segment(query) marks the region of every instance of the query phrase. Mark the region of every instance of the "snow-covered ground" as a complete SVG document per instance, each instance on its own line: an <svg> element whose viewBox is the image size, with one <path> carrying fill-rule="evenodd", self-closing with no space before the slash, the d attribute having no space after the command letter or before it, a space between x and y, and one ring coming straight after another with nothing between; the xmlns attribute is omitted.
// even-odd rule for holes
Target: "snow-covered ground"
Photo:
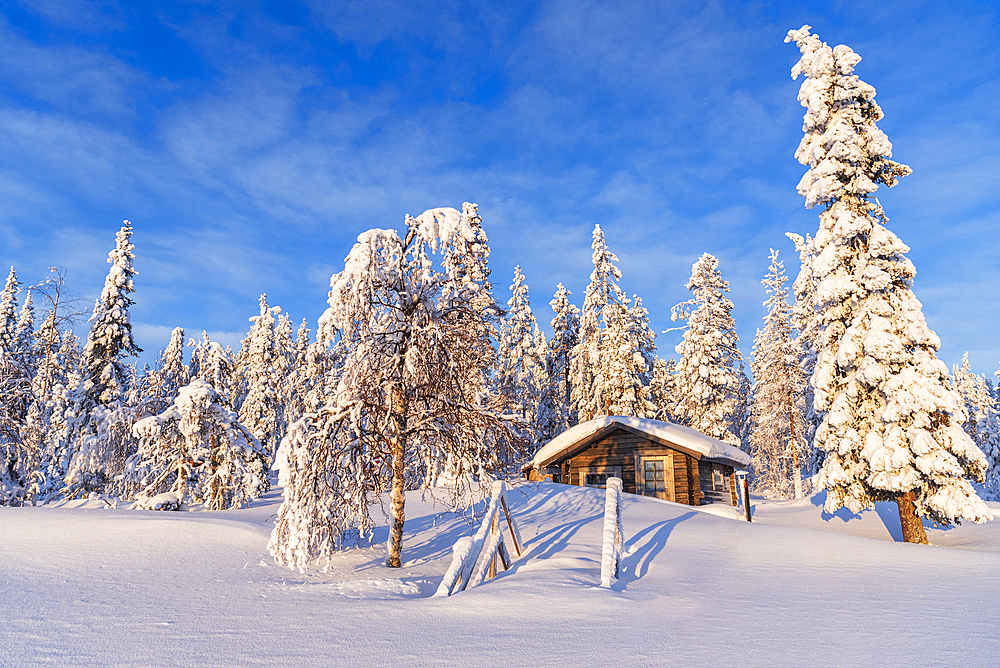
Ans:
<svg viewBox="0 0 1000 668"><path fill-rule="evenodd" d="M509 497L527 552L495 580L449 598L430 598L450 562L452 543L472 530L466 521L414 493L408 496L403 569L382 567L386 527L376 533L376 547L346 550L327 573L300 574L275 566L264 550L280 497L276 491L243 511L163 512L108 509L100 502L78 502L57 508L0 508L0 666L521 666L660 666L727 665L754 666L996 666L1000 660L1000 521L927 532L934 547L900 544L898 522L890 504L856 518L823 515L821 496L793 503L756 500L752 525L679 504L623 495L626 539L623 576L611 591L599 588L603 491L546 483L519 486Z"/></svg>

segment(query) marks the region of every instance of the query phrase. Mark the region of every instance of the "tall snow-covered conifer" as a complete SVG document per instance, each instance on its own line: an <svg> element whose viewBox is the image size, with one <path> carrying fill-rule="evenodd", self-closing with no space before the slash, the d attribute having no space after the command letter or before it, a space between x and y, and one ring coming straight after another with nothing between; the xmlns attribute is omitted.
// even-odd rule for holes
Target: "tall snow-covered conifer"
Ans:
<svg viewBox="0 0 1000 668"><path fill-rule="evenodd" d="M653 405L653 411L652 418L663 421L673 421L670 410L674 402L674 389L676 370L676 361L672 359L665 359L655 357L650 379L650 401Z"/></svg>
<svg viewBox="0 0 1000 668"><path fill-rule="evenodd" d="M722 277L715 257L705 252L693 265L691 277L686 287L694 294L693 299L673 307L672 320L688 320L681 343L675 349L680 356L673 383L674 402L670 410L671 416L682 424L738 447L741 443L741 412L740 387L742 376L742 357L738 348L738 340L732 315L733 303L725 296L730 286Z"/></svg>
<svg viewBox="0 0 1000 668"><path fill-rule="evenodd" d="M29 289L26 295L23 305L18 316L14 346L14 353L29 374L33 376L37 365L35 350L35 319L32 295Z"/></svg>
<svg viewBox="0 0 1000 668"><path fill-rule="evenodd" d="M120 469L127 453L121 451L121 442L107 428L112 413L121 406L131 375L121 358L143 352L133 341L129 309L135 303L129 295L134 293L134 247L131 241L133 230L131 223L126 219L116 236L116 247L109 253L108 262L111 266L100 297L95 304L82 362L82 379L74 393L74 417L70 432L70 443L74 454L67 474L65 494L72 497L91 491L99 491Z"/></svg>
<svg viewBox="0 0 1000 668"><path fill-rule="evenodd" d="M905 255L910 249L885 226L886 217L874 194L881 183L890 188L911 169L892 160L892 145L876 124L884 115L875 101L875 89L852 73L861 58L846 45L830 48L804 26L785 37L798 45L802 56L792 70L793 79L805 74L798 98L806 110L803 137L795 157L808 168L797 188L809 207L822 206L819 229L803 256L811 261L807 273L814 286L817 356L812 382L816 410L824 415L815 435L815 446L827 452L818 480L828 490L826 509L831 512L844 505L854 512L873 507L876 500L897 501L905 541L927 543L921 516L947 526L963 518L979 522L992 517L988 507L979 499L966 476L982 479L987 460L961 427L966 417L960 398L948 387L948 368L935 356L941 340L926 326L921 305L911 291L915 268Z"/></svg>
<svg viewBox="0 0 1000 668"><path fill-rule="evenodd" d="M126 220L116 236L116 248L109 253L108 262L111 266L101 296L96 304L90 321L91 325L84 351L85 378L82 390L83 406L92 405L106 406L121 400L126 384L124 380L128 375L122 361L123 357L138 355L142 351L133 341L129 309L135 302L129 295L134 293L134 247L131 241L133 230L131 223Z"/></svg>
<svg viewBox="0 0 1000 668"><path fill-rule="evenodd" d="M0 296L0 349L10 354L14 351L17 329L17 296L20 284L17 278L13 265L6 280L4 288Z"/></svg>
<svg viewBox="0 0 1000 668"><path fill-rule="evenodd" d="M222 347L218 342L211 341L207 332L203 332L203 336L201 340L190 339L187 345L193 348L191 359L190 372L191 379L201 378L210 384L217 393L221 403L232 408L234 403L234 389L236 364L231 349Z"/></svg>
<svg viewBox="0 0 1000 668"><path fill-rule="evenodd" d="M1000 407L990 385L984 376L973 373L968 361L968 353L964 353L962 365L953 367L952 387L963 401L968 417L964 425L965 430L984 454L988 464L983 483L987 500L1000 500Z"/></svg>
<svg viewBox="0 0 1000 668"><path fill-rule="evenodd" d="M777 251L771 249L771 264L763 282L769 297L763 304L768 309L763 330L758 330L754 343L752 369L754 380L750 418L749 449L752 459L755 492L772 498L803 498L802 468L810 462L806 449L804 388L807 381L801 363L802 353L793 336L790 321L790 307L787 300L787 279Z"/></svg>
<svg viewBox="0 0 1000 668"><path fill-rule="evenodd" d="M571 351L569 382L573 407L578 422L617 412L640 413L636 417L646 417L652 407L648 402L648 386L652 363L652 336L645 310L638 301L634 307L617 283L622 274L615 264L619 258L608 249L602 229L597 225L593 231L592 256L594 267L586 292L580 321L579 340Z"/></svg>
<svg viewBox="0 0 1000 668"><path fill-rule="evenodd" d="M572 389L570 369L572 351L579 342L580 320L580 309L568 301L570 293L560 282L550 305L555 315L550 324L553 330L553 336L549 343L549 373L551 381L551 399L553 406L557 408L557 417L549 439L576 424L575 413L572 409Z"/></svg>
<svg viewBox="0 0 1000 668"><path fill-rule="evenodd" d="M170 341L161 356L158 370L165 392L165 396L173 398L180 388L188 384L190 377L189 368L184 363L184 329L179 327L172 330Z"/></svg>
<svg viewBox="0 0 1000 668"><path fill-rule="evenodd" d="M262 294L259 300L260 314L249 319L253 324L237 355L236 368L242 392L238 401L239 419L258 439L269 453L274 453L285 431L285 426L281 398L284 364L283 352L278 344L276 314L280 313L280 307L269 307L266 296Z"/></svg>
<svg viewBox="0 0 1000 668"><path fill-rule="evenodd" d="M650 382L655 356L654 334L649 326L647 312L638 296L633 296L633 303L623 296L623 302L610 304L601 355L600 374L603 380L603 396L608 414L633 416L642 418L651 417L657 411L650 399Z"/></svg>
<svg viewBox="0 0 1000 668"><path fill-rule="evenodd" d="M508 315L501 321L496 376L496 388L501 411L519 416L523 422L523 434L532 451L542 444L541 435L537 422L539 407L546 384L544 361L539 355L536 339L540 334L536 320L530 308L529 290L519 266L514 269L513 284L509 287L513 295L508 302Z"/></svg>

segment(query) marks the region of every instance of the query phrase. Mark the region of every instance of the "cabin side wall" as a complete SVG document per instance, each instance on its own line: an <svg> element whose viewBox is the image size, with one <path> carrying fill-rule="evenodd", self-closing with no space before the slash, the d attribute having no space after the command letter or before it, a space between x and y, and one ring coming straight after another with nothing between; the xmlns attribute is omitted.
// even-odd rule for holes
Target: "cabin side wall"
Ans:
<svg viewBox="0 0 1000 668"><path fill-rule="evenodd" d="M710 503L723 503L735 506L739 505L736 489L734 470L732 466L706 460L701 460L698 465L700 485L704 497Z"/></svg>

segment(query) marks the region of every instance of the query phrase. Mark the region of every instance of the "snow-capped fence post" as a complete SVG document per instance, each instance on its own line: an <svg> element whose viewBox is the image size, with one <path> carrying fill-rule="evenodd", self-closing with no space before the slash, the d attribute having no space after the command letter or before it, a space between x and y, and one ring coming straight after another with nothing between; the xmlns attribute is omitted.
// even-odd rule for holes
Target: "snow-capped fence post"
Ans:
<svg viewBox="0 0 1000 668"><path fill-rule="evenodd" d="M745 470L740 470L735 472L740 495L740 499L743 505L744 513L744 517L747 522L752 522L751 516L750 500L747 476L748 476L748 472Z"/></svg>
<svg viewBox="0 0 1000 668"><path fill-rule="evenodd" d="M503 510L516 552L521 555L521 541L520 536L509 510L506 498L506 485L504 481L493 482L491 497L482 524L473 537L464 537L458 540L453 549L453 560L434 596L450 596L456 589L460 591L479 584L487 577L493 578L496 573L496 563L498 556L504 570L511 568L511 560L502 535L499 520L499 510Z"/></svg>
<svg viewBox="0 0 1000 668"><path fill-rule="evenodd" d="M620 570L619 566L623 542L623 532L621 506L622 480L617 477L607 478L606 487L606 498L603 529L603 540L601 578L601 586L607 588L611 586L612 581L618 579Z"/></svg>

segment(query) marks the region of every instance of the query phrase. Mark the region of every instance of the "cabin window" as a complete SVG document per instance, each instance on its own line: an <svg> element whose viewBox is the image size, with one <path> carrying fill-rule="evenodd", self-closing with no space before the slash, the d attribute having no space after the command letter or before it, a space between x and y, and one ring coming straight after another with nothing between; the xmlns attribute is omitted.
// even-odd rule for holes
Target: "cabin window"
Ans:
<svg viewBox="0 0 1000 668"><path fill-rule="evenodd" d="M600 468L592 468L580 472L583 479L583 486L599 488L606 488L608 478L615 477L621 477L621 467L604 467Z"/></svg>

